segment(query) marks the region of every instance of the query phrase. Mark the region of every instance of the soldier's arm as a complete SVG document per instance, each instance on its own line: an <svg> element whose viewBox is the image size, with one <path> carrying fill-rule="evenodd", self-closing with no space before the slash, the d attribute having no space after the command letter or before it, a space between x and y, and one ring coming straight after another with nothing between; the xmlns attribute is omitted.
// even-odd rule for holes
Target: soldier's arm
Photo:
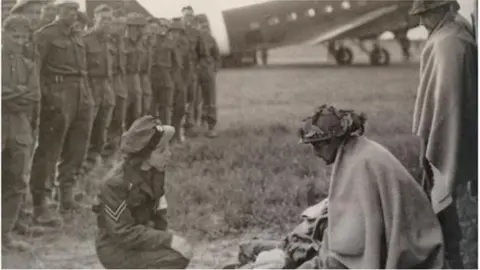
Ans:
<svg viewBox="0 0 480 270"><path fill-rule="evenodd" d="M202 35L200 34L197 35L197 40L196 51L198 58L198 60L204 59L208 57L208 53L206 43Z"/></svg>
<svg viewBox="0 0 480 270"><path fill-rule="evenodd" d="M41 29L36 32L35 33L33 39L35 42L36 46L36 50L38 54L38 61L40 72L46 59L48 52L48 48L51 38L49 34L47 29Z"/></svg>
<svg viewBox="0 0 480 270"><path fill-rule="evenodd" d="M27 91L27 86L25 85L18 85L18 82L15 81L16 76L10 76L6 74L5 73L2 77L2 101L9 101L15 99L24 95ZM10 61L8 56L4 55L2 55L2 67L6 70L11 70L12 68Z"/></svg>
<svg viewBox="0 0 480 270"><path fill-rule="evenodd" d="M215 61L219 61L220 59L220 51L217 43L215 39L213 38L211 39L213 39L212 56L215 60Z"/></svg>
<svg viewBox="0 0 480 270"><path fill-rule="evenodd" d="M166 231L157 230L144 225L136 224L127 205L127 193L119 190L113 190L114 187L107 186L102 188L102 192L99 197L101 205L101 214L104 219L104 227L108 233L120 246L131 249L140 248L144 250L154 250L160 247L165 247L170 248L173 235Z"/></svg>

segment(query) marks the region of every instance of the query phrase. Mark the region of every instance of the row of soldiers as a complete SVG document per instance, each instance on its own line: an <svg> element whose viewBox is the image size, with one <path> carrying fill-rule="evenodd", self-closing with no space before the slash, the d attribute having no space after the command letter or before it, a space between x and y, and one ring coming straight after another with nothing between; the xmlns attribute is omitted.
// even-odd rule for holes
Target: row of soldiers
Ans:
<svg viewBox="0 0 480 270"><path fill-rule="evenodd" d="M71 219L69 215L85 207L76 199L76 186L79 179L87 179L90 172L103 161L107 163L115 158L123 132L137 119L143 115L152 115L159 118L164 125L173 125L177 131L172 142L181 143L184 139L180 129L188 136L195 134L200 121L208 126L207 137L216 137L216 96L215 77L219 60L219 51L206 23L198 24L195 20L193 9L189 6L182 9L185 18L171 20L145 17L139 14L131 13L124 16L116 16L114 10L109 5L99 5L94 12L93 25L87 29L90 20L80 11L78 2L66 0L49 3L39 0L24 0L13 7L3 26L2 73L2 145L3 167L2 240L4 248L25 249L29 244L13 239L12 232L38 235ZM30 219L24 205L27 183L29 183L33 206L33 214ZM58 183L58 211L53 206L57 205L53 197L55 183ZM202 110L199 109L199 100L203 101Z"/></svg>

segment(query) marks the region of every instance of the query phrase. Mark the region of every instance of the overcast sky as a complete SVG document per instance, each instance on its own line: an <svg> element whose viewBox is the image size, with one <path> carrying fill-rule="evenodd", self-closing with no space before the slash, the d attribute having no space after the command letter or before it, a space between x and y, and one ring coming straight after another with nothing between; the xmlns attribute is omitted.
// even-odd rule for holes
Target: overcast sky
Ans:
<svg viewBox="0 0 480 270"><path fill-rule="evenodd" d="M186 5L191 5L197 13L204 13L219 12L226 9L243 6L266 1L268 0L137 0L155 16L158 17L170 17L179 16L181 8ZM470 14L474 11L475 0L457 0L461 6L460 13L470 20ZM409 35L413 38L426 37L426 31L422 28L417 29L412 29Z"/></svg>

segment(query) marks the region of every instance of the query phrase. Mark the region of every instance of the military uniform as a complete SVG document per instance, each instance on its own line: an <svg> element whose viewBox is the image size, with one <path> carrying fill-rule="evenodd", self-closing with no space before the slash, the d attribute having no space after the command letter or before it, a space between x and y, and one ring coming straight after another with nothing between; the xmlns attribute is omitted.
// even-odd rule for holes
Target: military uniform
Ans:
<svg viewBox="0 0 480 270"><path fill-rule="evenodd" d="M152 92L151 75L152 59L153 55L152 50L152 46L148 42L150 41L146 37L139 47L139 63L140 67L139 70L139 74L141 86L143 92L142 99L142 115L146 115L151 113L152 99Z"/></svg>
<svg viewBox="0 0 480 270"><path fill-rule="evenodd" d="M153 113L158 115L163 124L169 125L171 124L173 108L174 86L172 75L173 63L175 55L173 40L169 39L166 35L161 36L157 36L157 42L156 42L153 56L152 71L152 86L154 97Z"/></svg>
<svg viewBox="0 0 480 270"><path fill-rule="evenodd" d="M60 186L61 206L63 210L73 209L76 205L73 200L73 189L87 152L92 122L92 115L93 100L87 81L85 45L81 37L72 32L72 28L64 25L60 20L48 25L36 32L36 37L41 61L42 91L41 123L39 137L39 144L34 156L32 174L36 179L31 186L36 216L45 211L44 199L45 195L45 182L47 178L55 173L56 162L60 160L58 167L58 181Z"/></svg>
<svg viewBox="0 0 480 270"><path fill-rule="evenodd" d="M127 89L125 84L126 66L126 57L123 38L119 34L111 35L111 41L114 52L113 62L112 66L113 68L112 72L113 76L113 88L116 95L115 106L109 128L108 127L107 144L104 150L104 157L110 156L118 149L121 136L124 131L124 124L126 112Z"/></svg>
<svg viewBox="0 0 480 270"><path fill-rule="evenodd" d="M199 61L208 56L208 52L206 50L205 44L200 31L192 26L186 26L185 31L189 41L190 47L190 64L192 67L187 83L187 107L185 124L185 128L188 133L195 125L195 108L198 107L198 102L197 98L198 90L198 83Z"/></svg>
<svg viewBox="0 0 480 270"><path fill-rule="evenodd" d="M38 105L40 98L39 80L36 63L27 58L23 55L22 48L12 42L4 36L2 48L2 159L2 241L4 245L12 245L11 232L17 220L19 211L23 204L27 187L27 176L31 163L31 159L35 141L35 132L32 124L31 113ZM28 21L25 17L15 16L6 19L5 24L14 24L18 25L24 23L27 28Z"/></svg>
<svg viewBox="0 0 480 270"><path fill-rule="evenodd" d="M126 114L126 127L129 128L132 123L141 116L142 112L143 94L140 78L140 55L141 39L135 40L127 36L124 41L126 54L126 87L128 92ZM142 26L146 25L146 19L130 16L127 20L127 25Z"/></svg>
<svg viewBox="0 0 480 270"><path fill-rule="evenodd" d="M95 31L91 31L83 36L87 55L87 61L89 85L93 95L94 104L93 117L93 122L90 140L90 145L85 163L84 164L86 171L90 170L102 153L107 140L107 130L110 124L115 103L115 93L112 86L113 66L113 59L115 55L114 49L108 38L106 33Z"/></svg>
<svg viewBox="0 0 480 270"><path fill-rule="evenodd" d="M208 57L206 57L200 61L199 82L199 86L201 90L202 101L203 101L201 117L202 117L202 122L206 122L208 125L209 131L208 135L212 137L215 136L214 131L217 121L216 94L216 73L220 56L219 49L215 39L209 32L203 32L203 38L205 42L208 53Z"/></svg>
<svg viewBox="0 0 480 270"><path fill-rule="evenodd" d="M34 141L32 144L32 150L31 152L32 156L29 162L28 169L26 172L26 179L30 179L31 165L35 148L37 144L38 138L39 123L40 107L40 102L38 102L32 106L32 110L28 117L31 123L34 136ZM32 62L35 62L36 74L39 75L39 57L36 46L33 34L27 43L23 47L23 55ZM27 221L28 219L28 212L24 205L19 211L19 217L15 226L15 231L22 234L29 234L33 231L31 229L36 227L30 227ZM21 15L26 7L31 4L37 5L43 3L39 0L21 0L23 1L18 1L16 5L10 10L10 14L15 15ZM30 27L33 29L38 27L30 22ZM46 188L49 193L51 192L50 185L47 185ZM36 228L35 234L40 232L40 228ZM25 16L29 16L26 13Z"/></svg>
<svg viewBox="0 0 480 270"><path fill-rule="evenodd" d="M192 78L192 74L196 73L195 66L191 59L191 42L186 34L184 26L181 22L176 22L171 25L171 30L181 31L181 33L177 40L175 40L175 48L174 67L172 71L172 76L175 85L174 98L174 110L172 122L176 129L180 130L182 121L186 113L188 85ZM176 141L181 141L182 139L179 132L176 136Z"/></svg>
<svg viewBox="0 0 480 270"><path fill-rule="evenodd" d="M154 140L155 134L160 134L161 138L157 135L158 145L167 144L173 134L165 129L161 133L155 132L156 124L152 116L144 116L133 123L131 129L125 133L122 139L122 152L128 156L109 173L100 189L97 203L92 209L97 215L98 233L96 239L96 249L99 260L105 268L125 268L129 269L136 268L185 268L189 262L189 258L185 258L180 252L174 249L174 235L167 230L168 225L166 217L168 204L165 195L165 170L157 167L145 166L145 157L134 156L141 151ZM168 155L168 147L162 152Z"/></svg>

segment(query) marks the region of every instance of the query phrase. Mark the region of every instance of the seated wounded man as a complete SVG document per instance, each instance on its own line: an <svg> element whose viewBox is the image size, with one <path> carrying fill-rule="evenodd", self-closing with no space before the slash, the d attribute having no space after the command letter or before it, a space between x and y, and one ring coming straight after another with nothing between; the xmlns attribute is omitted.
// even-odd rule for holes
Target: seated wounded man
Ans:
<svg viewBox="0 0 480 270"><path fill-rule="evenodd" d="M330 106L323 105L318 108L313 115L304 120L304 124L300 131L301 143L312 145L316 155L328 165L333 165L328 195L328 206L326 226L323 231L323 236L313 235L310 247L318 250L315 256L303 256L308 260L293 266L297 268L371 268L375 269L388 268L404 269L415 268L430 268L439 269L444 267L444 245L440 226L425 192L396 157L381 145L363 136L366 118L352 111L340 110ZM260 252L253 268L263 267L262 261L268 261L265 256L269 251L272 259L281 260L280 252L272 250ZM295 261L294 254L289 246L284 244L276 246L283 251L284 261L283 268L292 268L286 266L289 261ZM303 239L294 232L287 239L289 241Z"/></svg>

